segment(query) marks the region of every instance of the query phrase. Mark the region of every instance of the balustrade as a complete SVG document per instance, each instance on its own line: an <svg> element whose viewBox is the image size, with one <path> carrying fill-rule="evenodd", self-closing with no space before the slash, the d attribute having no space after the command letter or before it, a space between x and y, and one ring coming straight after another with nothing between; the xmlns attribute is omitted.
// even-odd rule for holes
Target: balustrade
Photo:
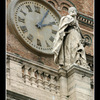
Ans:
<svg viewBox="0 0 100 100"><path fill-rule="evenodd" d="M9 61L8 59L7 63L7 78L9 75L9 80L11 77L11 75L13 75L13 71L14 69L15 73L14 75L16 76L12 77L12 78L17 81L17 79L19 83L19 80L22 85L23 83L32 87L33 87L40 89L44 89L42 90L50 92L54 94L54 93L59 94L60 88L59 90L60 86L59 85L58 74L57 72L51 69L44 67L46 66L37 65L39 66L35 65L38 63L34 64L29 62L29 63L23 60L22 61L21 59L22 63L18 62L21 60L15 57L11 57L9 58L11 62L12 61L13 61L12 64L10 64L8 63ZM11 71L12 73L10 73L10 69L11 67L9 66L12 66L13 70ZM16 67L13 67L13 65L14 65L17 64ZM20 74L20 78L19 76Z"/></svg>
<svg viewBox="0 0 100 100"><path fill-rule="evenodd" d="M53 92L54 93L58 93L59 95L59 88L60 88L59 84L59 80L57 79L57 75L53 75L48 73L36 68L37 67L31 66L30 68L30 66L26 64L26 66L25 64L22 68L22 77L24 78L24 82L29 85L33 85L31 86L46 90L47 91Z"/></svg>

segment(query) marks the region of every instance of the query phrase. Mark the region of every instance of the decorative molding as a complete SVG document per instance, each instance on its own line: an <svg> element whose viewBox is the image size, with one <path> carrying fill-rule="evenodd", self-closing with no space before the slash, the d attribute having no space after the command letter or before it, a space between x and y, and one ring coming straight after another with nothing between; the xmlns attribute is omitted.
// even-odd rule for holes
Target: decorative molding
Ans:
<svg viewBox="0 0 100 100"><path fill-rule="evenodd" d="M65 11L64 16L66 12L67 15L67 11L69 10L67 10L69 7L74 6L75 8L75 5L69 0L64 0L60 1L56 0L57 1L53 0L46 0L59 11L59 13L63 10ZM92 28L93 28L94 24L94 22L93 18L88 15L86 15L80 12L78 12L77 18L79 21L81 23L85 25L87 25ZM67 9L63 9L64 8L65 8ZM62 14L62 16L63 16L63 15Z"/></svg>
<svg viewBox="0 0 100 100"><path fill-rule="evenodd" d="M93 32L95 31L89 31L85 29L80 27L81 31L82 31L90 35L94 36Z"/></svg>
<svg viewBox="0 0 100 100"><path fill-rule="evenodd" d="M76 65L74 65L70 67L67 71L67 77L68 77L74 73L78 73L82 75L83 77L84 75L91 78L93 76L93 72L89 70Z"/></svg>
<svg viewBox="0 0 100 100"><path fill-rule="evenodd" d="M60 78L61 76L66 77L66 73L67 73L65 69L61 68L58 70Z"/></svg>
<svg viewBox="0 0 100 100"><path fill-rule="evenodd" d="M69 0L65 0L69 2L75 7L75 5Z"/></svg>
<svg viewBox="0 0 100 100"><path fill-rule="evenodd" d="M54 69L49 66L43 64L35 61L26 59L22 57L19 55L12 53L7 53L9 52L6 53L7 57L6 55L7 59L15 61L22 64L22 65L26 63L26 64L30 64L32 66L36 66L37 70L39 68L46 71L48 70L48 72L54 74L54 73L57 74L58 72L58 70Z"/></svg>
<svg viewBox="0 0 100 100"><path fill-rule="evenodd" d="M85 15L78 13L77 18L79 21L81 23L85 25L89 25L87 26L93 27L94 25L93 18L92 17L88 17Z"/></svg>
<svg viewBox="0 0 100 100"><path fill-rule="evenodd" d="M7 90L7 99L5 100L37 100L35 99L31 98L24 95L20 94Z"/></svg>
<svg viewBox="0 0 100 100"><path fill-rule="evenodd" d="M72 6L76 7L75 6L70 0L60 0L62 1L54 0L47 0L47 2L48 2L53 6L59 11L62 11L63 7L66 7L67 9Z"/></svg>

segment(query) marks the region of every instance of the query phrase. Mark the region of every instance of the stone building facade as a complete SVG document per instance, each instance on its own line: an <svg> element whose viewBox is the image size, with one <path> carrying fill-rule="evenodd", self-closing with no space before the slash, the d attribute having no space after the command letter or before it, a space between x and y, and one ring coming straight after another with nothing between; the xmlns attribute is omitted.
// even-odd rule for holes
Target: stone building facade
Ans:
<svg viewBox="0 0 100 100"><path fill-rule="evenodd" d="M59 70L57 65L54 63L53 59L53 55L45 56L46 55L41 55L32 51L23 45L16 36L11 30L11 28L9 28L8 21L6 26L7 30L6 41L7 45L6 54L7 59L6 62L6 85L7 95L6 99L9 100L93 100L94 96L93 91L93 60L94 36L94 32L93 28L94 22L93 23L94 11L93 13L94 1L92 0L42 0L46 2L48 2L58 13L59 11L60 16L64 16L68 14L68 8L72 6L76 7L78 11L77 19L79 20L79 24L83 35L88 34L92 39L92 45L88 46L85 48L86 52L87 60L89 67L90 65L90 70L85 69L80 67L81 66L73 66L66 72L65 70L61 69ZM7 10L11 2L14 2L14 0L7 0L6 3ZM6 14L10 13L8 10Z"/></svg>

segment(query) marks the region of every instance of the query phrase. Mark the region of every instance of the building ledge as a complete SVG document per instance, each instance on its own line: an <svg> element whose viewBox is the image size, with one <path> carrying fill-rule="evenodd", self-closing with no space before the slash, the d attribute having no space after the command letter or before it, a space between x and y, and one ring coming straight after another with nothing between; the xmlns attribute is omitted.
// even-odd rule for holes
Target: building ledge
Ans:
<svg viewBox="0 0 100 100"><path fill-rule="evenodd" d="M91 77L93 76L93 72L91 70L84 68L81 67L76 65L71 66L68 70L67 73L67 75L68 77L74 73L78 73L82 75L84 78L84 76Z"/></svg>

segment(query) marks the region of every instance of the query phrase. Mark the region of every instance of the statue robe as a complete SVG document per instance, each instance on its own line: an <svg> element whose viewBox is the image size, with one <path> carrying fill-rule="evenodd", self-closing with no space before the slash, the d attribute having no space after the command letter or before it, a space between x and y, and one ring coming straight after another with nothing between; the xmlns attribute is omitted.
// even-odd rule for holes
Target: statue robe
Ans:
<svg viewBox="0 0 100 100"><path fill-rule="evenodd" d="M77 62L79 59L81 62L82 63L86 63L86 59L85 52L83 45L81 42L82 36L81 36L79 27L77 19L76 22L73 17L69 15L66 16L62 17L59 24L59 29L55 37L53 48L53 51L52 51L54 54L54 62L57 64L62 65L67 67L67 66Z"/></svg>

